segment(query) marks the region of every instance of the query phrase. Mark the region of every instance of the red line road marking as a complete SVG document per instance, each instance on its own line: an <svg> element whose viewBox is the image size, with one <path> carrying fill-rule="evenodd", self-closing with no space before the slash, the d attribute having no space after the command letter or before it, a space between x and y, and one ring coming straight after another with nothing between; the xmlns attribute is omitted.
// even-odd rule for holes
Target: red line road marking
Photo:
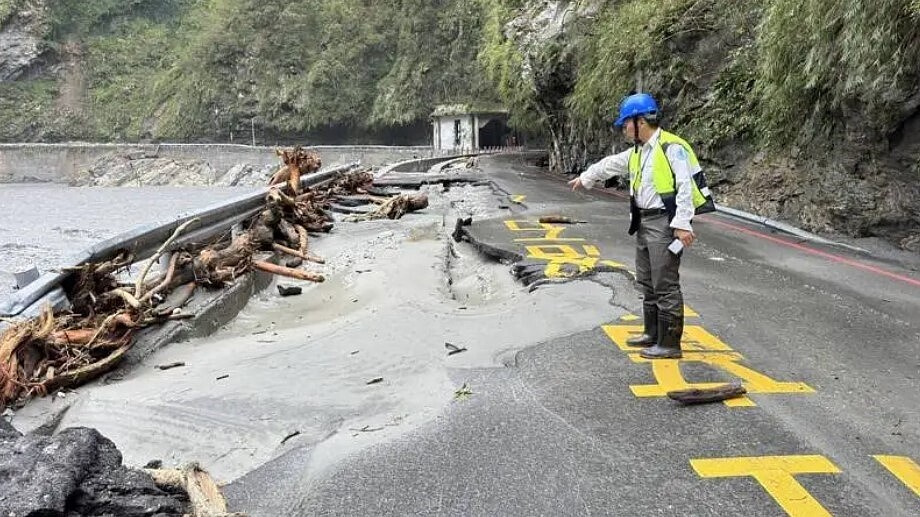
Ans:
<svg viewBox="0 0 920 517"><path fill-rule="evenodd" d="M898 274L854 260L830 253L825 252L799 244L791 242L761 233L756 231L732 224L715 220L712 218L704 218L705 222L725 227L788 247L824 258L830 261L840 263L869 272L890 278L916 287L920 287L920 281L903 275Z"/></svg>
<svg viewBox="0 0 920 517"><path fill-rule="evenodd" d="M920 280L901 275L851 259L825 252L781 239L750 229L706 217L701 220L705 222L723 226L734 230L743 233L767 240L783 246L790 247L806 253L818 256L834 262L840 263L872 273L890 278L920 288ZM625 194L603 188L587 190L587 192L595 192L605 195L622 199L629 199Z"/></svg>

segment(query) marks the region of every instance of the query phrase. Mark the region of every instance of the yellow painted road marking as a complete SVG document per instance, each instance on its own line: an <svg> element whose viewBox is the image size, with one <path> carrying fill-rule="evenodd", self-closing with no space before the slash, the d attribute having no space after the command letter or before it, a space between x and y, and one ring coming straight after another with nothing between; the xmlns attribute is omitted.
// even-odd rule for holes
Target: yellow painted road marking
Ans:
<svg viewBox="0 0 920 517"><path fill-rule="evenodd" d="M537 221L525 220L507 220L503 222L510 231L541 231L545 230L545 225Z"/></svg>
<svg viewBox="0 0 920 517"><path fill-rule="evenodd" d="M646 359L636 354L629 354L630 359L637 363L650 363L657 383L649 385L631 385L630 388L636 397L665 397L669 391L689 389L693 388L704 389L715 387L725 383L688 383L681 373L680 364L692 362L705 364L725 371L741 379L748 393L814 393L813 389L806 384L799 382L780 382L740 364L743 355L733 352L695 352L686 354L680 359ZM731 407L753 407L755 403L747 397L741 397L724 401L725 405Z"/></svg>
<svg viewBox="0 0 920 517"><path fill-rule="evenodd" d="M592 249L583 246L585 253L583 254L570 245L541 245L539 246L526 246L528 259L544 260L548 262L545 272L546 277L559 278L570 276L561 269L567 264L578 267L578 273L585 273L596 268L600 264L619 269L625 269L624 265L611 260L604 260L599 257L599 253L595 255L596 248Z"/></svg>
<svg viewBox="0 0 920 517"><path fill-rule="evenodd" d="M699 317L700 315L695 311L693 309L686 305L684 305L684 313L685 317Z"/></svg>
<svg viewBox="0 0 920 517"><path fill-rule="evenodd" d="M911 459L907 457L880 455L872 456L902 482L905 486L909 488L920 498L920 466Z"/></svg>
<svg viewBox="0 0 920 517"><path fill-rule="evenodd" d="M565 278L586 273L602 265L621 270L628 270L625 265L615 261L602 258L600 250L597 246L588 244L582 245L583 253L571 245L550 243L585 242L585 238L563 238L562 234L568 227L554 225L531 220L505 220L504 224L510 232L541 232L543 236L537 236L514 239L516 243L541 245L525 245L528 259L543 260L547 262L544 273L547 278ZM575 266L576 270L562 270L565 265Z"/></svg>
<svg viewBox="0 0 920 517"><path fill-rule="evenodd" d="M710 333L703 326L689 325L684 328L681 344L683 352L707 352L732 351L732 348ZM628 346L625 341L634 334L641 334L645 328L641 326L632 326L608 325L602 327L610 339L623 351L633 353L641 352L641 348Z"/></svg>
<svg viewBox="0 0 920 517"><path fill-rule="evenodd" d="M750 476L756 479L789 516L818 517L831 515L793 476L804 474L839 474L841 470L826 458L818 455L802 456L744 457L739 458L701 459L691 460L691 465L698 475L704 478L741 477Z"/></svg>
<svg viewBox="0 0 920 517"><path fill-rule="evenodd" d="M511 198L512 202L519 203L523 203L527 196L525 195L512 195Z"/></svg>
<svg viewBox="0 0 920 517"><path fill-rule="evenodd" d="M632 314L627 314L620 317L620 321L628 322L640 320L640 316L639 316ZM637 327L641 329L643 327Z"/></svg>
<svg viewBox="0 0 920 517"><path fill-rule="evenodd" d="M562 238L561 235L567 228L564 226L557 226L546 223L538 223L541 228L531 228L521 229L519 225L520 221L506 221L506 226L512 227L508 223L514 223L514 227L518 228L511 231L539 231L543 233L543 237L535 237L514 239L514 242L585 242L584 238Z"/></svg>
<svg viewBox="0 0 920 517"><path fill-rule="evenodd" d="M528 243L551 242L585 242L585 239L579 238L560 238L542 237L540 238L530 238L514 239L514 242L519 243Z"/></svg>

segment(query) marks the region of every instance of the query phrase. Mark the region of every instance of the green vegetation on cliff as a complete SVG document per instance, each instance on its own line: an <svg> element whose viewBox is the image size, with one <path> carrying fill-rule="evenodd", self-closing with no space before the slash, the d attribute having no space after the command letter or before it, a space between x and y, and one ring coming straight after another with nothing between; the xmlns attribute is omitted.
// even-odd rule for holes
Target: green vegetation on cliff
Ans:
<svg viewBox="0 0 920 517"><path fill-rule="evenodd" d="M573 173L610 148L610 122L622 97L636 86L656 94L662 103L666 123L696 144L722 199L770 215L795 219L812 229L841 228L855 235L879 233L919 245L920 147L920 0L595 0L586 2L530 0L401 0L390 2L351 0L0 0L0 31L29 32L41 42L36 48L18 43L0 50L0 73L18 80L0 82L0 140L225 140L248 141L251 127L266 141L380 141L380 135L402 135L404 143L426 140L428 115L437 103L505 104L515 127L547 137L551 168Z"/></svg>
<svg viewBox="0 0 920 517"><path fill-rule="evenodd" d="M638 83L661 98L670 121L707 149L740 142L753 147L833 139L853 124L865 125L876 137L889 135L905 119L920 71L920 0L618 0L546 3L517 0L367 2L360 0L0 0L0 27L20 9L41 12L49 19L45 73L12 83L0 83L0 139L220 140L247 135L252 124L267 134L291 138L330 130L344 138L366 136L395 127L424 124L435 103L502 101L510 108L514 125L590 148L606 142L609 120L621 97Z"/></svg>
<svg viewBox="0 0 920 517"><path fill-rule="evenodd" d="M657 95L663 107L665 125L684 135L697 146L723 202L773 216L791 219L808 228L843 230L854 235L882 235L914 250L920 242L920 212L916 211L920 188L920 1L910 0L600 0L596 2L522 2L514 0L482 1L488 21L479 60L517 120L535 121L551 136L550 165L561 172L578 172L590 160L608 151L612 140L609 125L623 96L638 86Z"/></svg>
<svg viewBox="0 0 920 517"><path fill-rule="evenodd" d="M513 112L529 112L552 96L561 96L569 115L589 134L601 134L624 94L635 88L640 77L644 88L659 94L670 117L696 139L714 147L733 139L749 143L782 145L829 137L844 129L839 125L856 119L881 136L891 132L907 117L903 106L916 91L920 71L920 26L914 16L920 13L920 2L912 0L803 0L611 0L598 2L599 9L585 16L571 11L562 34L540 40L544 27L526 25L539 17L540 6L533 2L530 13L520 8L527 3L510 0L483 3L490 19L480 60ZM572 77L566 89L545 90L522 79L522 62L557 67L556 73ZM555 65L551 57L562 47L571 60ZM543 113L543 122L551 124L552 113Z"/></svg>
<svg viewBox="0 0 920 517"><path fill-rule="evenodd" d="M44 3L53 23L47 42L54 60L68 66L48 70L30 102L58 112L71 111L82 119L79 130L67 137L110 140L164 139L187 140L228 139L231 132L248 134L251 124L267 134L291 138L333 127L344 137L380 132L388 128L424 123L436 103L498 100L491 83L485 80L475 59L481 36L481 14L477 4L458 0L431 2L412 0L392 2L297 0L69 0ZM14 114L0 110L0 137L7 139L54 139L62 134L52 120L40 120L27 132ZM49 81L57 85L56 103L48 104ZM16 9L10 0L0 0L0 12ZM28 97L28 89L19 88L16 95Z"/></svg>

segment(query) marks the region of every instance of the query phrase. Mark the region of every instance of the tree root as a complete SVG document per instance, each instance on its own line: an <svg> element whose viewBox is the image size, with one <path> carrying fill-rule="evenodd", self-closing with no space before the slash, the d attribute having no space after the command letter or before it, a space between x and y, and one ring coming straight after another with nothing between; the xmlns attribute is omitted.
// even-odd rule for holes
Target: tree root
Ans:
<svg viewBox="0 0 920 517"><path fill-rule="evenodd" d="M277 185L266 196L264 210L244 225L249 229L233 238L208 245L191 245L173 250L176 241L197 219L181 224L146 262L139 275L130 283L118 280L115 274L134 263L135 257L125 250L110 260L68 269L72 275L62 285L71 301L71 312L55 314L48 308L33 320L15 321L0 335L0 411L9 405L59 389L76 387L114 368L131 347L136 333L143 328L193 316L179 312L199 287L219 287L254 270L311 282L322 282L326 279L319 273L281 266L252 258L258 251L272 251L323 265L324 260L308 252L309 232L330 232L335 223L328 209L340 196L352 196L372 189L373 176L365 171L348 174L323 186L300 191L298 175L314 173L321 165L315 154L298 148L293 151L278 151L289 171L287 177L273 180ZM427 197L422 194L384 199L368 197L369 202L379 203L377 217L397 218L407 212L427 207ZM155 275L149 275L153 266L167 251L171 253L168 269Z"/></svg>

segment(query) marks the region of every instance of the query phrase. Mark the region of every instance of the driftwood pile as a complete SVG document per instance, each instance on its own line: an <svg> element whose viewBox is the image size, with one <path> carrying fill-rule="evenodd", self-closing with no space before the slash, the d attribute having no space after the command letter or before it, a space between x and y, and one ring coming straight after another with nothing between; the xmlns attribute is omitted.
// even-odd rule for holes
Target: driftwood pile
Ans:
<svg viewBox="0 0 920 517"><path fill-rule="evenodd" d="M373 189L373 175L367 171L350 173L324 186L301 190L300 177L317 171L322 163L315 153L297 148L278 152L284 165L271 179L273 187L266 196L264 209L248 223L248 229L235 236L226 235L207 245L190 245L174 249L173 242L196 221L181 225L148 261L134 282L119 281L116 274L129 268L137 258L126 252L106 262L86 264L72 270L71 280L64 285L72 304L70 311L56 314L47 309L37 319L13 324L0 337L0 410L33 396L43 396L58 389L76 387L112 369L132 346L134 336L140 329L172 320L193 317L181 310L199 287L220 288L249 271L259 270L286 277L315 282L325 281L321 274L299 268L305 262L323 264L324 260L309 251L309 234L329 232L335 223L329 208L340 198L365 196L364 202L379 204L378 208L356 219L397 218L409 211L426 207L428 202L425 194L389 196ZM255 259L254 254L266 251L290 257L283 265ZM168 266L164 272L150 277L151 265L168 256Z"/></svg>

